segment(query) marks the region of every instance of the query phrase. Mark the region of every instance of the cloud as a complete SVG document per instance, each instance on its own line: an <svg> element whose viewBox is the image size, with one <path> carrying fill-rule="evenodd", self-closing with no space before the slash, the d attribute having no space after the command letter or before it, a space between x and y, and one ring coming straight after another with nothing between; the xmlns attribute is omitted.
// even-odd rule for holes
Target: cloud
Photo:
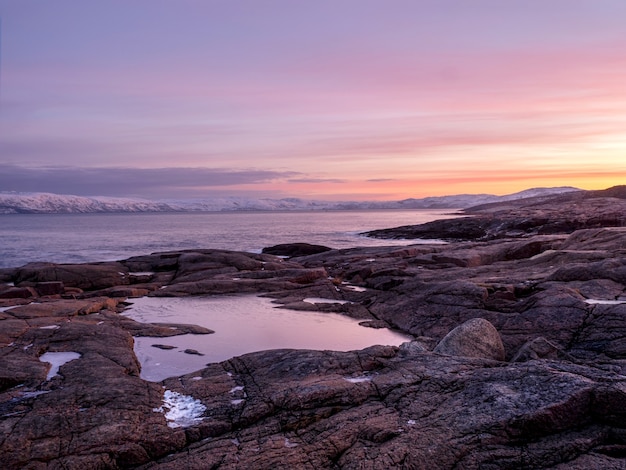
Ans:
<svg viewBox="0 0 626 470"><path fill-rule="evenodd" d="M266 184L291 178L300 174L295 172L250 169L240 170L217 168L159 168L149 169L127 168L84 168L53 166L49 167L26 167L15 165L5 165L0 171L0 187L3 191L44 192L90 196L96 195L111 196L129 196L155 198L200 196L205 191L244 185Z"/></svg>
<svg viewBox="0 0 626 470"><path fill-rule="evenodd" d="M346 183L347 181L343 179L330 178L326 179L322 178L298 178L296 179L289 179L288 182L291 183L302 183L306 184L311 183L323 183L321 184L331 183L335 184Z"/></svg>

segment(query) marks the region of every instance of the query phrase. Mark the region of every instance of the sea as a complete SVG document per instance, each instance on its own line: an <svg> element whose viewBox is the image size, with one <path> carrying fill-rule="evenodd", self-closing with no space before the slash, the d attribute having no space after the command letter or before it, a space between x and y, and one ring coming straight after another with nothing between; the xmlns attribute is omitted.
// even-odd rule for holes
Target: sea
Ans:
<svg viewBox="0 0 626 470"><path fill-rule="evenodd" d="M32 262L76 263L119 260L150 253L191 249L224 249L259 253L265 247L283 243L303 242L337 248L364 246L405 245L425 242L418 240L385 240L366 237L360 234L370 230L425 223L434 220L458 216L458 212L452 209L440 210L391 210L271 212L244 211L230 212L142 213L67 214L18 214L0 215L0 268L17 267Z"/></svg>

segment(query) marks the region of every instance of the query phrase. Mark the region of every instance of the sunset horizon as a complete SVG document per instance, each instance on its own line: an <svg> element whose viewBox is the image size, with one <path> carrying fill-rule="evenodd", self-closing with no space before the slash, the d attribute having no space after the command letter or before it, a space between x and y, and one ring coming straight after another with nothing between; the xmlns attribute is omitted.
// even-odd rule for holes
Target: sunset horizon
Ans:
<svg viewBox="0 0 626 470"><path fill-rule="evenodd" d="M615 1L496 2L489 0L399 2L389 6L373 1L318 2L298 5L291 2L108 2L90 6L70 0L51 3L37 0L25 2L0 1L1 29L0 108L0 191L34 191L91 196L141 197L150 199L231 197L297 198L328 200L394 200L458 194L509 194L531 188L569 186L590 190L603 189L626 182L626 56L626 37L621 20L626 16L626 4Z"/></svg>

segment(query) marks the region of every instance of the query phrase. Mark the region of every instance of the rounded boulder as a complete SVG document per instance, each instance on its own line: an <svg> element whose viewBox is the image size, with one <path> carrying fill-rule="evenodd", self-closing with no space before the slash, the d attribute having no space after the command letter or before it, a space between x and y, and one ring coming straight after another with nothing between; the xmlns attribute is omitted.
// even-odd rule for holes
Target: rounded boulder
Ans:
<svg viewBox="0 0 626 470"><path fill-rule="evenodd" d="M433 352L445 355L481 358L504 361L505 357L505 350L500 335L496 329L488 320L481 318L472 318L451 331L438 343Z"/></svg>

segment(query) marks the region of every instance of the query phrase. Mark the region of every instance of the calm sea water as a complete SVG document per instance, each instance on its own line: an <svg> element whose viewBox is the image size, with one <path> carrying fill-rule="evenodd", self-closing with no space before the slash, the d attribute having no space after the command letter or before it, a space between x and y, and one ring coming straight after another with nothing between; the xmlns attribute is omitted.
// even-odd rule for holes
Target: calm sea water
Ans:
<svg viewBox="0 0 626 470"><path fill-rule="evenodd" d="M0 215L0 267L20 266L29 262L42 261L61 263L77 263L125 259L132 256L156 252L200 248L209 248L259 252L264 247L280 243L303 242L325 245L334 248L407 244L417 242L372 239L358 235L362 231L421 223L433 220L452 217L453 210L389 210L383 211L283 212L158 213L120 214L36 214Z"/></svg>

